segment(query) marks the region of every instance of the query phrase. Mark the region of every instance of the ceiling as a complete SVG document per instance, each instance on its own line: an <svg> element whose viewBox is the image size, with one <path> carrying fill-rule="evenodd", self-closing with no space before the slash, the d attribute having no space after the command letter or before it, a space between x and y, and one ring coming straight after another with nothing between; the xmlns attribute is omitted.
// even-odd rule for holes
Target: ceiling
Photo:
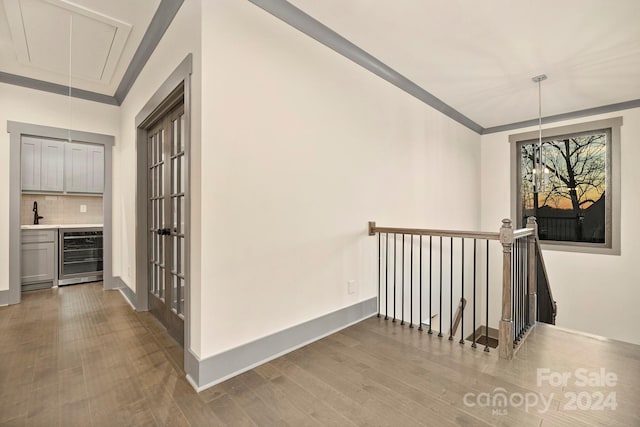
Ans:
<svg viewBox="0 0 640 427"><path fill-rule="evenodd" d="M538 86L530 78L543 73L549 77L542 84L543 116L555 115L640 99L640 0L483 0L406 0L390 2L386 0L288 0L294 5L475 122L486 128L534 119L538 114Z"/></svg>
<svg viewBox="0 0 640 427"><path fill-rule="evenodd" d="M343 37L340 42L347 47L352 43L375 62L368 69L392 81L415 96L480 133L502 126L535 119L538 113L538 91L531 78L544 72L549 78L541 84L543 116L555 116L622 103L640 107L640 0L634 0L448 0L406 0L391 2L385 0L249 0L331 47L340 51L287 18L292 13L307 14L322 24L331 40L331 29ZM87 98L105 102L120 103L139 72L184 0L0 0L0 82L6 75L26 77L32 82L54 83L59 91L70 85L88 92ZM398 78L410 84L397 84Z"/></svg>
<svg viewBox="0 0 640 427"><path fill-rule="evenodd" d="M115 94L162 0L72 0L1 0L0 13L0 71L37 80L75 88L110 96Z"/></svg>

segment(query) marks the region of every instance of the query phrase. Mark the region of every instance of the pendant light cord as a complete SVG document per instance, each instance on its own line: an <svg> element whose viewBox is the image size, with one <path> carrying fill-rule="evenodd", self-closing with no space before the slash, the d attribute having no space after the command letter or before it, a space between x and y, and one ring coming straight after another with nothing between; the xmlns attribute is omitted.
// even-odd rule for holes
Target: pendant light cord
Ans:
<svg viewBox="0 0 640 427"><path fill-rule="evenodd" d="M70 143L71 141L72 115L72 90L71 86L72 82L72 50L73 28L73 17L70 13L69 20L69 51L68 86L68 90L69 112L69 118L68 139Z"/></svg>
<svg viewBox="0 0 640 427"><path fill-rule="evenodd" d="M542 121L541 98L541 81L543 80L538 80L538 84L539 106L539 118L538 122L539 126L539 140L538 144L539 152L539 158L538 156L539 162L538 167L541 171L542 165Z"/></svg>
<svg viewBox="0 0 640 427"><path fill-rule="evenodd" d="M534 193L538 193L542 186L546 185L545 180L546 167L543 168L542 132L542 119L541 82L547 79L547 75L543 74L532 78L532 81L538 84L538 131L539 135L537 149L534 149L533 164L532 177L533 189Z"/></svg>

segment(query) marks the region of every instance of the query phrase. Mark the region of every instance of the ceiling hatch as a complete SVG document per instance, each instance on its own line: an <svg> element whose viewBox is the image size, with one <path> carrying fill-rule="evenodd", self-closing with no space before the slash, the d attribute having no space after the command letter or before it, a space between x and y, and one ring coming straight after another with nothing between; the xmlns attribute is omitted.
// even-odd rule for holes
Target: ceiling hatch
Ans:
<svg viewBox="0 0 640 427"><path fill-rule="evenodd" d="M78 78L90 81L108 84L113 75L131 29L131 25L73 3L62 0L4 0L6 12L17 57L21 63L62 74L73 79Z"/></svg>

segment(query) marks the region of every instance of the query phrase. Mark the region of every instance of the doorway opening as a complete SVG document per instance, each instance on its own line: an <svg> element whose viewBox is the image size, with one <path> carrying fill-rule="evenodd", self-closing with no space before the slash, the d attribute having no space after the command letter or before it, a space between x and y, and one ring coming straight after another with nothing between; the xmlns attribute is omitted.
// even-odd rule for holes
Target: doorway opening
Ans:
<svg viewBox="0 0 640 427"><path fill-rule="evenodd" d="M116 288L112 273L112 147L115 140L114 136L76 130L19 122L7 121L7 130L10 136L9 227L9 290L0 292L0 304L18 304L21 300L22 285L26 284L26 290L34 283L37 288L39 283L58 284L59 273L58 232L53 225L65 223L59 217L55 221L51 216L51 209L46 212L48 224L31 224L39 221L45 214L43 209L37 209L33 199L28 201L29 205L28 214L32 215L30 221L23 221L22 216L23 193L24 167L29 165L23 157L23 143L39 138L55 148L61 148L60 144L50 144L51 141L81 142L98 150L101 154L101 167L95 175L100 176L102 201L96 205L96 213L101 217L102 247L102 259L101 264L103 289L108 290ZM59 187L63 182L60 176L62 162L58 162L58 174L52 173L47 175L47 185L59 185L52 187L47 186L37 191L32 187L24 193L31 197L38 193L39 201L62 197L63 193ZM47 233L39 233L44 230L22 230L34 225L45 225ZM55 153L47 152L49 160L56 159ZM78 194L91 192L86 189L73 195L79 198ZM31 263L26 269L23 264L26 259ZM49 172L57 169L48 167ZM38 235L29 235L32 231ZM91 193L99 193L92 189ZM41 256L34 256L39 252ZM42 264L39 259L45 260Z"/></svg>
<svg viewBox="0 0 640 427"><path fill-rule="evenodd" d="M182 345L184 341L184 297L185 277L184 273L185 225L184 174L186 169L184 154L184 111L183 98L176 105L147 130L147 209L149 230L147 236L148 258L148 294L149 310L167 329L170 335Z"/></svg>
<svg viewBox="0 0 640 427"><path fill-rule="evenodd" d="M153 96L136 118L137 137L136 258L136 308L141 311L149 311L160 321L167 331L185 350L189 348L189 228L190 208L189 181L190 115L189 96L191 65L190 54Z"/></svg>

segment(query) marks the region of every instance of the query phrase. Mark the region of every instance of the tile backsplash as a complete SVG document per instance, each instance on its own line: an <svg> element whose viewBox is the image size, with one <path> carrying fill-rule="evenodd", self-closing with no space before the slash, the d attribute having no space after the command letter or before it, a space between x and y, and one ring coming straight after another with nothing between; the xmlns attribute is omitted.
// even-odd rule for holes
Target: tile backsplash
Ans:
<svg viewBox="0 0 640 427"><path fill-rule="evenodd" d="M29 224L33 224L34 216L33 207L34 201L37 201L39 214L44 217L40 220L40 224L103 224L103 198L98 196L47 195L23 194L21 208L21 224L25 225ZM81 212L83 205L86 209L86 212Z"/></svg>

